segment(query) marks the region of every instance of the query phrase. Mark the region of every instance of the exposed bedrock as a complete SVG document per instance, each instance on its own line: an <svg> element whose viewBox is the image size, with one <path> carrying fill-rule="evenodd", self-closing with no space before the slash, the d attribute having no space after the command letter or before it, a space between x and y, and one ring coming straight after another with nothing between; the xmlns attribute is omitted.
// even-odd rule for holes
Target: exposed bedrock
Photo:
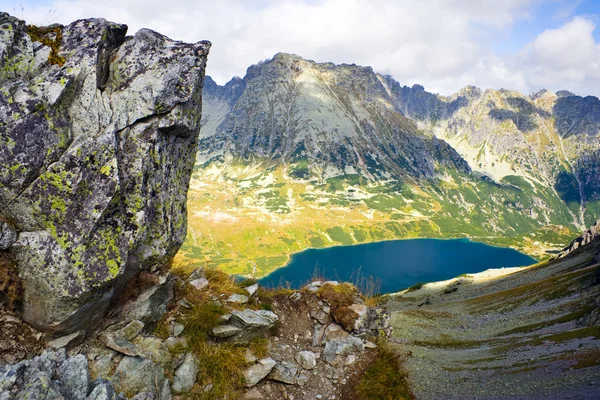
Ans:
<svg viewBox="0 0 600 400"><path fill-rule="evenodd" d="M100 19L79 20L69 25L34 28L5 13L0 13L0 216L11 222L18 235L7 250L16 260L24 291L23 317L39 329L61 333L73 332L98 322L129 281L143 271L155 272L165 265L177 252L186 235L186 196L195 157L201 118L201 99L205 67L210 43L205 41L191 44L174 41L149 29L142 29L133 36L126 36L127 26ZM1 231L11 242L7 228Z"/></svg>

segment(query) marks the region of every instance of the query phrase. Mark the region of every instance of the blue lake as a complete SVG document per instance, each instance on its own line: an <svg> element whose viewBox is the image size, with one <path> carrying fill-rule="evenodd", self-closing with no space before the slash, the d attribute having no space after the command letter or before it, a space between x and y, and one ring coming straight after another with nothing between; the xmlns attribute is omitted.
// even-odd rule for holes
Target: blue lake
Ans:
<svg viewBox="0 0 600 400"><path fill-rule="evenodd" d="M399 291L420 282L429 282L449 279L459 275L480 272L490 268L525 266L536 263L536 260L513 249L496 247L463 239L442 240L438 239L411 239L380 242L349 246L340 246L322 249L311 249L292 255L290 262L284 267L273 272L258 282L265 287L273 287L289 283L293 289L309 282L315 274L333 280L356 282L370 276L379 281L381 294Z"/></svg>

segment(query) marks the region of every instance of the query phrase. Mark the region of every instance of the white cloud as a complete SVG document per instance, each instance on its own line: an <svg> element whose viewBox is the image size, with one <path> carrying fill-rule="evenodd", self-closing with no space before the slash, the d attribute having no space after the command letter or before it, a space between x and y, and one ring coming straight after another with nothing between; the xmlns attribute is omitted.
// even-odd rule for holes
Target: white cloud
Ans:
<svg viewBox="0 0 600 400"><path fill-rule="evenodd" d="M545 82L539 76L554 76L554 72L540 75L524 71L521 65L525 61L530 68L539 69L541 65L556 65L557 53L550 44L559 41L569 52L569 59L559 61L570 64L562 75L571 82L581 82L598 72L598 68L570 66L584 60L583 52L572 47L572 40L563 38L563 33L570 37L585 36L587 42L578 46L588 48L596 46L591 37L589 21L579 20L563 32L545 32L525 50L511 59L497 57L483 43L482 37L490 34L509 31L516 19L528 18L531 5L544 0L234 0L90 0L47 0L56 11L50 20L46 16L49 7L33 7L24 2L25 18L33 22L57 22L67 23L79 18L101 16L113 21L128 23L131 33L142 27L149 27L173 38L188 41L209 40L213 42L207 72L221 84L236 75L243 76L247 67L261 60L271 58L276 52L289 52L320 62L353 63L372 66L376 71L390 74L403 84L421 84L431 91L449 94L468 84L485 87L504 87L527 92ZM590 92L589 86L583 94Z"/></svg>
<svg viewBox="0 0 600 400"><path fill-rule="evenodd" d="M552 90L567 89L583 95L590 93L600 95L600 44L595 41L593 33L596 28L593 22L587 18L576 17L559 28L547 30L537 36L535 40L524 49L520 55L523 70L530 85L535 88L545 87Z"/></svg>

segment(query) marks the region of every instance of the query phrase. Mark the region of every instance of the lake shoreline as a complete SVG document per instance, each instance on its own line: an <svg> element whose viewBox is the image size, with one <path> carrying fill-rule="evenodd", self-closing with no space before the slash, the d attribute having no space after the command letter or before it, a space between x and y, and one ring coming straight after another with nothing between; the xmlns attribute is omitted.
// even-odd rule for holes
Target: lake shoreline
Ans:
<svg viewBox="0 0 600 400"><path fill-rule="evenodd" d="M398 276L412 276L416 271L425 270L425 276L436 278L418 280L419 283L451 279L446 275L452 271L456 272L456 276L466 273L477 273L485 270L505 267L528 266L538 263L538 260L514 248L489 244L472 237L446 238L404 238L346 245L336 245L323 248L309 248L289 255L287 263L258 279L261 284L271 286L286 284L297 287L296 281L307 282L315 272L328 278L346 280L364 279L371 276L384 282L381 287L387 287L381 293L391 293L400 291L411 286L407 285L391 289L386 281L399 282ZM443 264L447 258L457 257L454 250L458 247L465 253L460 256L471 264L463 265L457 258L455 266ZM433 257L436 253L435 248L445 247L434 262L444 266L435 271L431 271L432 265L428 264L427 258ZM506 264L491 263L489 253L495 263L497 256L506 258ZM340 260L321 262L329 257L334 253L338 253ZM343 252L355 254L350 260L344 260ZM383 257L372 252L373 248L388 254ZM357 258L365 261L365 265L352 265ZM303 262L309 262L300 268L294 264ZM386 269L392 270L393 274L382 274ZM418 252L418 247L423 247L424 254ZM480 259L472 257L481 252ZM368 257L360 256L361 253L369 253ZM401 253L402 263L397 259ZM417 254L412 254L413 249L417 250ZM311 261L302 261L304 257ZM390 261L396 259L396 264ZM376 269L372 264L377 264Z"/></svg>

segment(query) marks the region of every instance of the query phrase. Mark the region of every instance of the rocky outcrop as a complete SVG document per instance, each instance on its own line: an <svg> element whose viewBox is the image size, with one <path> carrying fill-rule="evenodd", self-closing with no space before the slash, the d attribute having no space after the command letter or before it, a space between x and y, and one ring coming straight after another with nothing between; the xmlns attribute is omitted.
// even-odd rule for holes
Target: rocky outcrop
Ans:
<svg viewBox="0 0 600 400"><path fill-rule="evenodd" d="M24 290L23 317L42 330L67 333L91 326L99 320L127 282L142 271L156 271L177 253L186 233L186 197L200 126L204 70L210 42L187 44L174 41L149 29L141 29L132 37L126 36L127 26L100 19L79 20L67 26L33 28L5 13L0 13L0 199L0 214L12 222L18 235L15 242L4 221L0 231L1 245L16 258Z"/></svg>
<svg viewBox="0 0 600 400"><path fill-rule="evenodd" d="M583 232L580 236L575 239L558 254L556 258L561 258L569 254L575 250L595 240L600 240L600 224L600 220L598 220L588 229Z"/></svg>
<svg viewBox="0 0 600 400"><path fill-rule="evenodd" d="M92 391L101 391L96 386L103 386L103 382L93 382L90 376L85 356L79 355L72 357L67 357L65 349L54 351L48 351L30 360L23 361L17 364L0 368L0 398L5 399L19 398L24 399L56 399L85 400ZM110 386L104 390L113 390Z"/></svg>

